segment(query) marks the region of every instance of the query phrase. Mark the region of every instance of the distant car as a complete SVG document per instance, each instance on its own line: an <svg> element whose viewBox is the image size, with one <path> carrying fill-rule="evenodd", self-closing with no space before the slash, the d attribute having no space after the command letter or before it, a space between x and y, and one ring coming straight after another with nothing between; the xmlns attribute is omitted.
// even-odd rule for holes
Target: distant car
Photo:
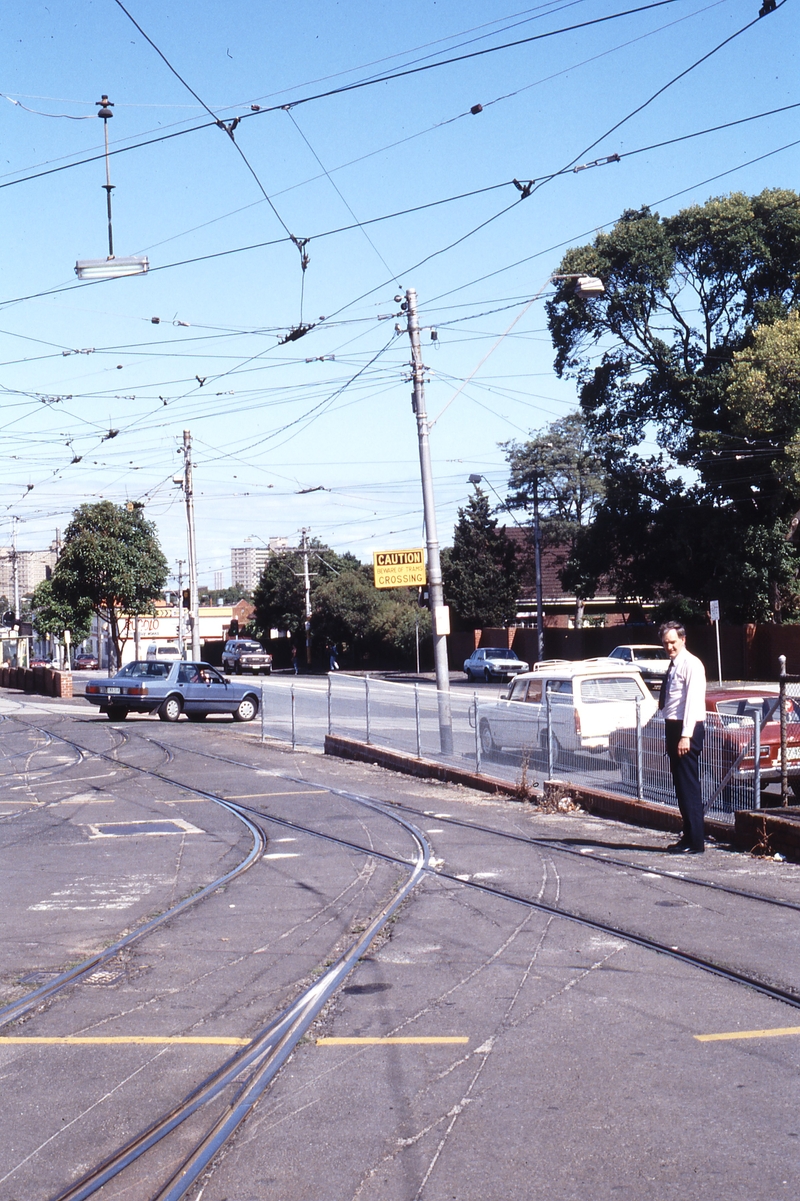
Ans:
<svg viewBox="0 0 800 1201"><path fill-rule="evenodd" d="M232 639L227 641L222 656L222 666L224 671L228 673L232 672L239 674L246 672L270 674L272 669L272 655L265 651L258 641L244 639Z"/></svg>
<svg viewBox="0 0 800 1201"><path fill-rule="evenodd" d="M520 659L513 650L498 648L479 648L464 662L463 668L468 681L481 680L488 682L494 679L507 680L520 673L528 671L528 664Z"/></svg>
<svg viewBox="0 0 800 1201"><path fill-rule="evenodd" d="M667 653L662 646L654 644L626 644L615 647L610 653L608 658L631 664L639 668L643 677L648 683L660 685L668 669L670 661Z"/></svg>
<svg viewBox="0 0 800 1201"><path fill-rule="evenodd" d="M634 666L610 664L607 658L591 660L537 664L532 672L520 675L514 681L507 696L492 704L477 705L476 717L482 750L487 757L496 751L506 750L527 753L547 753L549 709L554 760L578 751L600 752L608 749L610 736L618 729L632 729L636 724L637 702L642 725L651 719L658 704Z"/></svg>
<svg viewBox="0 0 800 1201"><path fill-rule="evenodd" d="M29 666L32 668L37 667L49 667L53 665L49 657L45 656L32 656L29 662Z"/></svg>
<svg viewBox="0 0 800 1201"><path fill-rule="evenodd" d="M781 779L779 696L777 690L737 685L736 689L709 687L706 696L706 735L701 764L704 792L713 793L743 751L744 753L722 795L720 808L731 809L753 783L755 765L754 724L757 719L760 725L760 779L762 788ZM674 792L664 749L663 721L654 719L643 731L642 742L643 779L650 792L674 801ZM787 697L787 768L790 788L795 798L800 798L800 702ZM623 780L630 784L635 783L635 749L630 737L620 732L610 735L610 756L620 767Z"/></svg>
<svg viewBox="0 0 800 1201"><path fill-rule="evenodd" d="M92 670L97 669L99 665L97 656L90 652L79 652L74 659L74 668L77 670Z"/></svg>
<svg viewBox="0 0 800 1201"><path fill-rule="evenodd" d="M191 721L202 721L210 714L230 713L237 722L253 721L259 709L259 694L250 686L228 681L216 668L201 662L164 662L137 660L125 665L112 679L88 683L84 692L88 701L99 706L110 720L124 720L130 712L143 713L156 712L162 721L176 722L184 712Z"/></svg>
<svg viewBox="0 0 800 1201"><path fill-rule="evenodd" d="M164 643L162 644L152 643L147 647L146 654L146 660L151 661L161 662L178 660L182 658L180 649L177 643Z"/></svg>

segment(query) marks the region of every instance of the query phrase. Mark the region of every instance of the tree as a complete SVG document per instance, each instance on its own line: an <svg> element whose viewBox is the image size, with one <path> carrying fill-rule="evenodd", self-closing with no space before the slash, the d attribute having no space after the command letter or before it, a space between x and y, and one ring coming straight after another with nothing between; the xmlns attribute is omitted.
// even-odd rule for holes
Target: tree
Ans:
<svg viewBox="0 0 800 1201"><path fill-rule="evenodd" d="M723 580L736 581L726 615L749 619L778 618L794 607L795 552L778 545L800 500L800 486L754 443L742 414L742 393L729 388L735 364L764 327L784 320L800 300L800 198L792 191L772 189L750 198L740 193L713 199L664 219L646 209L626 212L611 232L567 253L558 273L586 272L603 278L605 295L580 301L565 281L547 308L556 354L556 371L577 380L582 408L593 432L619 435L619 455L608 467L619 480L612 499L600 503L597 520L604 533L606 567L617 567L617 537L611 537L614 513L628 520L618 507L625 491L632 497L634 518L641 515L640 497L629 487L642 439L654 433L666 459L649 459L650 472L659 477L650 494L663 493L670 499L666 510L650 502L650 538L661 536L683 550L671 560L652 556L645 540L630 550L639 561L631 565L645 596L657 598L675 591L696 599ZM690 549L688 594L677 585ZM689 468L696 478L677 479L674 468ZM594 538L595 567L603 546Z"/></svg>
<svg viewBox="0 0 800 1201"><path fill-rule="evenodd" d="M467 628L497 627L514 623L519 593L519 575L516 563L516 550L492 515L488 497L478 486L465 507L459 509L452 547L442 553L442 565L445 599Z"/></svg>
<svg viewBox="0 0 800 1201"><path fill-rule="evenodd" d="M130 616L154 613L153 603L165 585L168 574L168 564L160 548L155 525L144 517L141 508L114 505L109 500L77 507L65 532L63 549L52 576L52 595L57 602L68 604L76 612L86 605L102 620L108 623L117 663L121 663L123 646L130 636Z"/></svg>
<svg viewBox="0 0 800 1201"><path fill-rule="evenodd" d="M73 642L79 643L87 636L90 630L93 610L88 598L84 598L75 606L54 596L52 580L44 580L37 585L31 597L31 605L34 627L40 636L52 636L62 641L65 630L69 630Z"/></svg>
<svg viewBox="0 0 800 1201"><path fill-rule="evenodd" d="M502 445L510 466L509 487L514 490L508 502L510 507L531 511L538 502L543 545L565 549L565 562L559 573L564 586L575 591L576 598L576 626L582 625L584 599L593 594L597 581L593 572L586 573L575 553L581 532L593 521L605 491L604 454L608 454L609 439L593 435L583 414L577 411L553 423L526 442L510 441Z"/></svg>

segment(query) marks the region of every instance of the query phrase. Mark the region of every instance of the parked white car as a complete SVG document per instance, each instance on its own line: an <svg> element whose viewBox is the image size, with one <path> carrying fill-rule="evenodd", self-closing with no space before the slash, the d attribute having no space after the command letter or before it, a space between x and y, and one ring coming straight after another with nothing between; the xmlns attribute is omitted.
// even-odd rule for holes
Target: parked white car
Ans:
<svg viewBox="0 0 800 1201"><path fill-rule="evenodd" d="M547 753L547 712L549 707L555 759L562 752L589 751L598 752L608 749L610 734L616 730L636 727L638 702L641 724L645 725L657 711L657 701L646 685L637 667L610 663L605 659L543 663L514 680L508 694L497 702L477 705L476 717L482 750L487 757L498 750Z"/></svg>
<svg viewBox="0 0 800 1201"><path fill-rule="evenodd" d="M513 650L498 648L479 648L464 662L463 668L468 681L481 680L488 682L494 679L500 679L507 680L513 676L528 671L528 664L520 659Z"/></svg>
<svg viewBox="0 0 800 1201"><path fill-rule="evenodd" d="M661 685L669 667L670 660L666 651L661 645L649 644L625 644L615 647L609 654L609 659L632 664L639 668L645 680L652 684Z"/></svg>

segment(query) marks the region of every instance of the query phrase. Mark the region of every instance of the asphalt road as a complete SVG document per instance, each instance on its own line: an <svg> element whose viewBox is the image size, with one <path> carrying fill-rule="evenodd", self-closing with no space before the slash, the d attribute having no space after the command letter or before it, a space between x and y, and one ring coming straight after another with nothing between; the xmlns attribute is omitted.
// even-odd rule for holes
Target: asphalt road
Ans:
<svg viewBox="0 0 800 1201"><path fill-rule="evenodd" d="M28 698L0 693L0 889L5 935L0 946L0 1005L8 1005L209 885L210 892L0 1029L0 1201L51 1199L195 1089L324 976L409 880L421 845L430 847L430 868L333 992L260 1099L185 1195L205 1201L423 1201L507 1199L770 1199L797 1194L800 1160L797 1075L800 1057L800 1010L791 1004L691 963L692 954L800 999L800 867L712 847L702 859L666 856L667 837L576 813L546 814L516 803L260 742L257 728L214 719L200 727L143 717L112 725L84 703ZM164 1183L236 1100L245 1072L101 1190L102 1198L161 1198ZM253 853L250 868L213 888ZM260 851L245 817L267 834Z"/></svg>

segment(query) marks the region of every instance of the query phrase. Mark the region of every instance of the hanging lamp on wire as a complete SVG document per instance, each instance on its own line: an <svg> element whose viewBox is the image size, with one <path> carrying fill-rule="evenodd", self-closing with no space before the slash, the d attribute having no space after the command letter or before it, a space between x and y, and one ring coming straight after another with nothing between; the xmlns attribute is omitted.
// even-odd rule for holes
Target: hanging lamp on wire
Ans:
<svg viewBox="0 0 800 1201"><path fill-rule="evenodd" d="M107 196L108 250L108 258L102 259L80 260L76 262L75 271L80 280L97 280L146 273L150 266L147 256L132 256L116 257L114 253L112 219L112 201L111 194L114 187L110 181L108 122L114 115L112 110L114 106L109 100L107 95L103 95L100 102L96 102L98 107L97 115L104 123L105 164L106 182L103 186Z"/></svg>

